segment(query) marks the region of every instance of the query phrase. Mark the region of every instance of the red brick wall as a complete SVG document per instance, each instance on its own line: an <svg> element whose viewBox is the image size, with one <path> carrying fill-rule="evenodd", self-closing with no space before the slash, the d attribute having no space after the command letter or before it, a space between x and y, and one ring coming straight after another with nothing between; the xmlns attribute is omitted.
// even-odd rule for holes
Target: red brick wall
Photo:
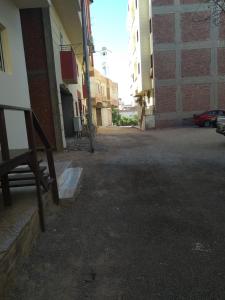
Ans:
<svg viewBox="0 0 225 300"><path fill-rule="evenodd" d="M176 127L182 124L181 123L180 121L175 119L176 120L156 120L156 128L165 128L172 127Z"/></svg>
<svg viewBox="0 0 225 300"><path fill-rule="evenodd" d="M186 5L185 10L178 11L180 18L180 29L176 35L175 20L175 7L167 7L176 3L174 0L152 0L153 6L162 6L153 10L153 20L154 58L154 74L156 82L155 94L156 108L156 115L162 113L155 126L163 127L181 124L183 116L191 116L194 111L203 111L214 108L210 103L216 103L216 90L211 87L212 83L208 83L208 80L215 81L214 73L215 69L214 67L211 74L211 55L215 60L215 53L211 50L211 46L206 43L197 44L200 42L211 41L213 32L211 32L211 15L209 11L196 11L192 4L200 4L196 6L204 8L200 3L205 3L205 0L180 0L180 4ZM224 76L225 74L225 48L218 48L218 74ZM218 84L219 108L225 108L225 83ZM219 35L221 40L225 41L225 16L224 21L219 27ZM181 93L176 93L176 84L181 85ZM177 114L177 105L181 111ZM176 63L182 64L176 67ZM204 77L208 77L206 83ZM169 120L162 120L166 118L167 116ZM215 27L215 35L217 29Z"/></svg>
<svg viewBox="0 0 225 300"><path fill-rule="evenodd" d="M203 76L207 76L210 75L211 54L211 50L209 49L193 49L191 50L183 50L181 54L182 63L181 64L182 73L182 77Z"/></svg>
<svg viewBox="0 0 225 300"><path fill-rule="evenodd" d="M176 87L172 86L163 86L159 87L156 87L155 92L156 100L157 98L156 105L156 112L158 113L175 112L176 110Z"/></svg>
<svg viewBox="0 0 225 300"><path fill-rule="evenodd" d="M175 42L175 14L167 14L163 15L155 15L153 18L153 29L154 33L153 38L154 36L154 42L159 43L170 43ZM156 29L154 32L154 28Z"/></svg>
<svg viewBox="0 0 225 300"><path fill-rule="evenodd" d="M26 62L28 77L30 96L31 102L31 106L38 118L44 131L53 147L56 147L55 135L53 121L53 115L51 103L49 82L46 52L44 33L42 18L42 13L41 9L26 9L21 11L21 20Z"/></svg>
<svg viewBox="0 0 225 300"><path fill-rule="evenodd" d="M224 41L225 37L225 14L221 14L220 18L220 22L218 26L219 28L219 39Z"/></svg>
<svg viewBox="0 0 225 300"><path fill-rule="evenodd" d="M218 57L217 55L218 61L218 74L221 75L225 75L225 48L220 48L216 51L218 51Z"/></svg>
<svg viewBox="0 0 225 300"><path fill-rule="evenodd" d="M182 96L183 106L183 110L186 111L202 111L210 109L210 85L208 84L192 84L190 85L184 85L181 90Z"/></svg>
<svg viewBox="0 0 225 300"><path fill-rule="evenodd" d="M182 41L184 42L201 41L208 40L210 37L210 13L208 12L200 12L198 13L185 13L181 14L181 23Z"/></svg>
<svg viewBox="0 0 225 300"><path fill-rule="evenodd" d="M218 86L218 107L221 109L225 109L225 83L219 83Z"/></svg>
<svg viewBox="0 0 225 300"><path fill-rule="evenodd" d="M176 52L174 51L156 51L154 57L155 75L156 79L175 79L176 75Z"/></svg>

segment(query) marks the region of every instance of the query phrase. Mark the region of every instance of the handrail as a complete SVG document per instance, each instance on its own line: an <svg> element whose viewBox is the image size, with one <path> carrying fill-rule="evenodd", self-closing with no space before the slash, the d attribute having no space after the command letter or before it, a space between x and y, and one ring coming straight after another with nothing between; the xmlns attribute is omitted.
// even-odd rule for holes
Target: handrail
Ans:
<svg viewBox="0 0 225 300"><path fill-rule="evenodd" d="M59 204L59 197L54 160L51 146L44 132L41 127L39 122L32 109L5 105L0 105L0 142L2 157L2 162L0 165L0 179L2 182L2 188L3 198L6 205L10 205L11 203L10 189L8 177L8 173L13 169L18 166L23 162L29 164L35 176L36 188L37 193L38 203L40 222L41 227L44 232L45 228L44 221L43 206L40 185L40 173L37 156L37 150L35 142L35 130L44 145L46 152L47 160L48 162L49 174L52 181L52 185L53 201L57 204ZM23 154L13 158L14 159L10 158L6 125L5 114L5 110L18 111L23 111L24 113L26 128L29 150Z"/></svg>
<svg viewBox="0 0 225 300"><path fill-rule="evenodd" d="M59 196L56 173L54 164L54 160L52 152L52 148L44 132L41 127L37 117L34 112L32 112L32 116L33 122L34 127L40 138L44 146L45 146L47 159L48 163L50 177L53 179L52 185L54 198L54 202L57 204L59 204Z"/></svg>
<svg viewBox="0 0 225 300"><path fill-rule="evenodd" d="M32 114L34 127L40 138L42 142L46 149L50 149L52 148L48 140L48 139L45 134L40 125L40 123L37 117L33 111Z"/></svg>

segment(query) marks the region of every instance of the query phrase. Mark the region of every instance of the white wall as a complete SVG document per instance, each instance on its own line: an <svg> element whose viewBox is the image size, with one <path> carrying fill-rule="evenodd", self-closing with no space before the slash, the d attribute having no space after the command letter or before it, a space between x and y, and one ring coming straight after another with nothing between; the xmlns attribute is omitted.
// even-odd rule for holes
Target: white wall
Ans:
<svg viewBox="0 0 225 300"><path fill-rule="evenodd" d="M63 44L66 45L70 45L71 43L66 32L65 31L60 19L54 7L52 6L51 5L50 12L52 31L52 33L54 52L55 67L56 73L57 87L59 103L61 126L62 135L64 147L66 147L66 143L64 129L64 125L62 109L61 97L60 90L60 84L64 84L62 77L61 69L60 54L60 42L61 44L60 37L60 33L63 37ZM71 84L67 85L67 87L73 96L74 102L74 107L75 109L75 104L78 100L77 93L78 89L80 91L82 96L82 75L81 77L82 67L78 56L77 62L79 70L78 84ZM77 45L78 49L76 50L81 52L82 48L82 45Z"/></svg>
<svg viewBox="0 0 225 300"><path fill-rule="evenodd" d="M141 68L141 76L139 76L141 82L139 83L140 89L142 91L151 89L150 88L150 57L151 53L150 48L150 35L149 18L150 20L149 13L149 2L148 0L142 1L139 1L139 8L140 16L139 14L140 34L140 46Z"/></svg>
<svg viewBox="0 0 225 300"><path fill-rule="evenodd" d="M19 10L11 0L0 0L0 22L6 29L8 40L9 51L8 55L10 59L10 72L0 72L0 104L10 105L24 107L30 107L29 93L28 86L26 69L24 52L20 19ZM8 137L9 135L9 144L10 148L23 148L27 147L27 142L24 118L23 117L23 113L19 112L7 112L6 114Z"/></svg>
<svg viewBox="0 0 225 300"><path fill-rule="evenodd" d="M104 127L111 126L112 124L112 112L111 108L103 108L101 109L102 121L102 126Z"/></svg>

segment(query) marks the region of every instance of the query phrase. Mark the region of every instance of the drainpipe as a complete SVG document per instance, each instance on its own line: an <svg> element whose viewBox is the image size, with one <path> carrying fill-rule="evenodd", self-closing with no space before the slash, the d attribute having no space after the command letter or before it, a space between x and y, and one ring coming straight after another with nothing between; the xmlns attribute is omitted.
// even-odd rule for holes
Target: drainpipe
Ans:
<svg viewBox="0 0 225 300"><path fill-rule="evenodd" d="M90 148L90 152L93 153L95 149L94 148L93 126L92 117L92 102L90 86L90 82L89 63L89 53L87 31L87 26L86 5L85 7L86 0L81 0L81 5L82 23L83 43L83 48L85 68L85 83L87 88L88 104L88 122L89 136Z"/></svg>

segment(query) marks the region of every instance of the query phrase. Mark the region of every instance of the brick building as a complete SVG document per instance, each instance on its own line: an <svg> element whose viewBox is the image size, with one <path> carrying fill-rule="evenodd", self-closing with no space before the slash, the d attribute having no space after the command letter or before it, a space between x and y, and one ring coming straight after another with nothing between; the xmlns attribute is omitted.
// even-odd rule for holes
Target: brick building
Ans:
<svg viewBox="0 0 225 300"><path fill-rule="evenodd" d="M225 81L224 77L225 71L225 46L224 42L225 32L223 29L223 24L216 26L213 22L208 5L204 0L143 0L149 7L149 39L150 47L149 60L151 65L149 74L152 84L149 85L148 98L146 102L151 102L150 98L152 97L151 109L145 109L145 127L150 127L148 118L153 119L156 127L181 125L195 113L199 113L209 109L221 108L225 108ZM141 0L136 0L137 6Z"/></svg>

